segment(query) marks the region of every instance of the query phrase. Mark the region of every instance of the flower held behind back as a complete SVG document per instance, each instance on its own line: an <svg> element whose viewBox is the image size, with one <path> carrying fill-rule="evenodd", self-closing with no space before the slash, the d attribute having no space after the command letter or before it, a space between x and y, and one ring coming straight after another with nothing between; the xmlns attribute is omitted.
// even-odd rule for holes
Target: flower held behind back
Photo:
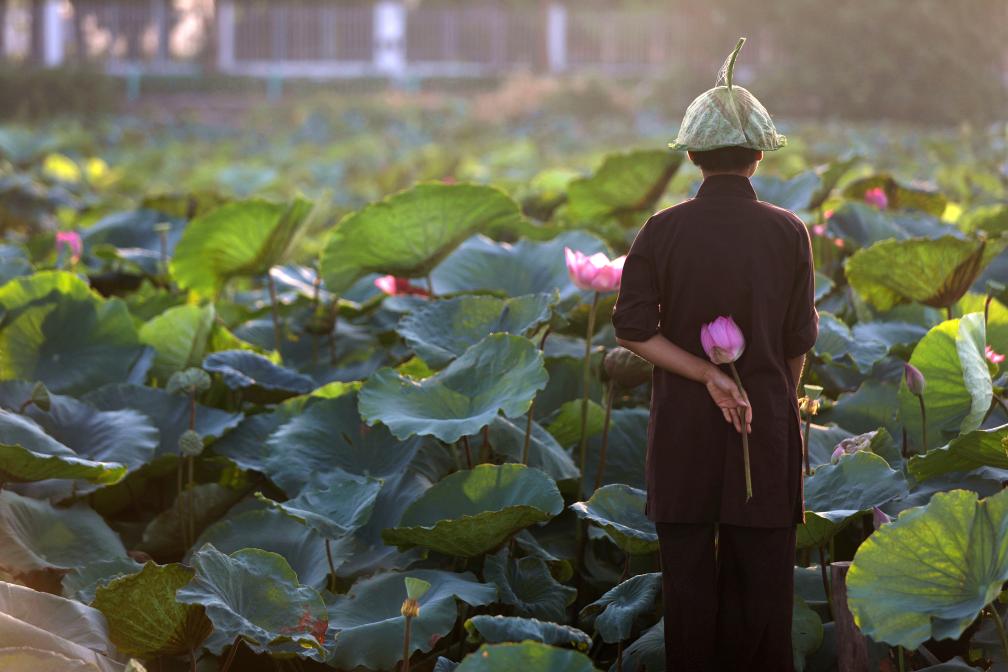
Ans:
<svg viewBox="0 0 1008 672"><path fill-rule="evenodd" d="M700 336L703 349L712 362L716 364L722 364L734 362L740 357L745 347L745 339L741 330L730 316L722 316L709 323L702 325Z"/></svg>

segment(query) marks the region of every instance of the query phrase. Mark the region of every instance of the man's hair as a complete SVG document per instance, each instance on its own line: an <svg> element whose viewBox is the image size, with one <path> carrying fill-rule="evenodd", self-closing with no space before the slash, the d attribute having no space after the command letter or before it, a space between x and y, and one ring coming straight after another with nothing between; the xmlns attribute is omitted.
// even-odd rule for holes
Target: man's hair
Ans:
<svg viewBox="0 0 1008 672"><path fill-rule="evenodd" d="M706 151L693 152L692 160L694 164L705 170L712 171L739 171L746 168L757 160L758 150L737 146L729 146Z"/></svg>

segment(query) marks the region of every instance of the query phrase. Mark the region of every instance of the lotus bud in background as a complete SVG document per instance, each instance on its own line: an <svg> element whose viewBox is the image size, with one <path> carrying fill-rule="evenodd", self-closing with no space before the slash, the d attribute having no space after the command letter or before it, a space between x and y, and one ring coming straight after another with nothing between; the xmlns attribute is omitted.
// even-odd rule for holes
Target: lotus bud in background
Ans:
<svg viewBox="0 0 1008 672"><path fill-rule="evenodd" d="M844 447L838 445L833 452L831 456L831 464L838 464L840 458L846 454Z"/></svg>
<svg viewBox="0 0 1008 672"><path fill-rule="evenodd" d="M904 363L904 376L907 387L912 394L919 397L923 395L926 388L926 380L921 371L909 363Z"/></svg>
<svg viewBox="0 0 1008 672"><path fill-rule="evenodd" d="M876 505L873 509L873 519L874 529L877 530L883 525L891 522L891 518Z"/></svg>
<svg viewBox="0 0 1008 672"><path fill-rule="evenodd" d="M632 389L647 382L651 379L653 364L625 348L617 347L608 351L603 360L603 367L608 378L614 381L621 387L625 389Z"/></svg>
<svg viewBox="0 0 1008 672"><path fill-rule="evenodd" d="M710 323L702 325L700 334L701 344L705 352L712 362L716 364L734 363L741 355L745 347L745 339L741 330L730 316L720 316Z"/></svg>
<svg viewBox="0 0 1008 672"><path fill-rule="evenodd" d="M71 263L75 264L79 261L82 254L82 240L80 235L74 231L60 231L56 233L55 240L56 251L58 255L64 249L69 250Z"/></svg>
<svg viewBox="0 0 1008 672"><path fill-rule="evenodd" d="M200 455L203 451L204 445L202 440L198 433L192 430L187 430L179 437L179 450L181 454L186 457L195 457Z"/></svg>
<svg viewBox="0 0 1008 672"><path fill-rule="evenodd" d="M991 364L998 365L1005 361L1006 356L1002 354L996 352L991 345L986 345L985 350L985 357Z"/></svg>
<svg viewBox="0 0 1008 672"><path fill-rule="evenodd" d="M429 296L430 294L426 289L412 284L408 278L386 275L375 279L374 284L384 293L391 296L406 295Z"/></svg>
<svg viewBox="0 0 1008 672"><path fill-rule="evenodd" d="M866 190L863 201L880 209L887 209L889 201L885 190L881 187L876 187Z"/></svg>
<svg viewBox="0 0 1008 672"><path fill-rule="evenodd" d="M620 285L625 255L610 260L607 255L601 252L588 256L579 251L573 251L568 247L564 248L566 266L572 283L580 289L598 292L608 292L617 291Z"/></svg>

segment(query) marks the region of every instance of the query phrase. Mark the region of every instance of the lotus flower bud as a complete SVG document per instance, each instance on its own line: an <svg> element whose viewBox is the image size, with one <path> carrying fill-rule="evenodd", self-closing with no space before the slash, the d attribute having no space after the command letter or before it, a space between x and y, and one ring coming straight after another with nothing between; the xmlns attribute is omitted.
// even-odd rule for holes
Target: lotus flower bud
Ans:
<svg viewBox="0 0 1008 672"><path fill-rule="evenodd" d="M912 394L919 397L923 396L926 386L926 381L921 371L909 363L904 363L904 376L907 387Z"/></svg>
<svg viewBox="0 0 1008 672"><path fill-rule="evenodd" d="M709 359L716 364L723 364L736 361L741 355L745 347L745 339L741 330L730 316L721 316L710 323L702 325L700 336L702 346Z"/></svg>
<svg viewBox="0 0 1008 672"><path fill-rule="evenodd" d="M842 446L838 445L833 452L831 456L831 464L838 464L840 458L844 456L846 452Z"/></svg>
<svg viewBox="0 0 1008 672"><path fill-rule="evenodd" d="M873 507L873 517L874 529L877 530L883 525L889 523L892 519L877 506Z"/></svg>
<svg viewBox="0 0 1008 672"><path fill-rule="evenodd" d="M195 457L200 455L203 451L203 442L198 433L192 430L188 430L179 437L179 448L180 454L186 457Z"/></svg>
<svg viewBox="0 0 1008 672"><path fill-rule="evenodd" d="M888 206L888 197L885 191L882 187L875 187L865 191L864 197L864 201L880 209L886 209Z"/></svg>
<svg viewBox="0 0 1008 672"><path fill-rule="evenodd" d="M985 347L985 356L987 360L991 363L996 365L1001 363L1005 361L1006 356L1002 354L996 352L990 344Z"/></svg>
<svg viewBox="0 0 1008 672"><path fill-rule="evenodd" d="M82 251L82 240L80 234L74 231L60 231L56 233L55 242L57 254L64 248L69 250L71 259L73 263L77 263L81 257Z"/></svg>
<svg viewBox="0 0 1008 672"><path fill-rule="evenodd" d="M608 351L603 360L603 367L608 377L624 389L631 389L643 384L650 380L653 369L653 365L626 348L618 347Z"/></svg>

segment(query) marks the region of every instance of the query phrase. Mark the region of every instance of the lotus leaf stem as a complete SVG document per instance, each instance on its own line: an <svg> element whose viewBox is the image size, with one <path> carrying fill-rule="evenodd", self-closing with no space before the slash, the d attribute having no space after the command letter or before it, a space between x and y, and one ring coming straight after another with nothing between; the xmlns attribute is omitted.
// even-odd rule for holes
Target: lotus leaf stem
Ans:
<svg viewBox="0 0 1008 672"><path fill-rule="evenodd" d="M535 398L534 396L528 408L521 463L527 465L528 463L528 458L531 439L531 435L533 419L533 413L535 406ZM539 350L543 351L545 346L545 342L551 331L551 327L548 324L539 342Z"/></svg>
<svg viewBox="0 0 1008 672"><path fill-rule="evenodd" d="M904 652L903 647L899 646L897 648L897 652L898 668L899 672L905 672L904 656Z"/></svg>
<svg viewBox="0 0 1008 672"><path fill-rule="evenodd" d="M831 619L835 618L834 614L833 603L830 584L827 573L825 558L824 548L823 544L818 546L819 558L819 562L823 586L827 601L827 605Z"/></svg>
<svg viewBox="0 0 1008 672"><path fill-rule="evenodd" d="M281 347L281 331L275 282L271 273L267 271L267 282L269 291L271 306L271 312L273 325L275 349L279 352Z"/></svg>
<svg viewBox="0 0 1008 672"><path fill-rule="evenodd" d="M325 547L328 564L330 572L328 584L330 589L335 592L336 573L331 550L331 540L328 538L325 539Z"/></svg>
<svg viewBox="0 0 1008 672"><path fill-rule="evenodd" d="M190 455L186 457L187 471L188 471L187 502L186 506L187 510L187 517L189 526L188 537L190 541L190 545L195 543L195 496L194 489L195 485L194 472L194 457Z"/></svg>
<svg viewBox="0 0 1008 672"><path fill-rule="evenodd" d="M227 657L223 665L220 670L220 672L227 672L231 666L240 642L241 636L239 635L235 637Z"/></svg>
<svg viewBox="0 0 1008 672"><path fill-rule="evenodd" d="M595 324L595 316L600 294L594 291L591 307L588 318L583 369L583 390L581 408L580 438L579 455L580 459L579 464L580 471L579 486L579 492L583 489L586 461L587 437L587 423L590 377L591 347Z"/></svg>
<svg viewBox="0 0 1008 672"><path fill-rule="evenodd" d="M988 608L993 619L999 635L1004 652L1008 657L1008 636L1006 633L1004 625L998 613L996 605L992 604Z"/></svg>
<svg viewBox="0 0 1008 672"><path fill-rule="evenodd" d="M806 418L803 436L803 455L805 471L805 475L811 475L812 473L810 466L810 459L809 455L810 451L809 440L810 436L811 416L807 416Z"/></svg>
<svg viewBox="0 0 1008 672"><path fill-rule="evenodd" d="M923 395L918 395L918 399L920 408L921 418L922 434L923 452L926 453L928 449L926 413L925 404Z"/></svg>
<svg viewBox="0 0 1008 672"><path fill-rule="evenodd" d="M746 487L746 501L750 500L752 496L752 489L750 465L748 445L748 433L745 418L745 411L740 413L742 439ZM733 361L728 363L730 367L739 392L747 399L747 396Z"/></svg>
<svg viewBox="0 0 1008 672"><path fill-rule="evenodd" d="M611 381L607 388L606 399L605 415L598 463L594 486L594 490L598 490L601 486L606 462L606 457L611 416L611 412L616 392L615 382Z"/></svg>
<svg viewBox="0 0 1008 672"><path fill-rule="evenodd" d="M410 668L410 652L411 626L412 617L408 615L405 618L405 622L403 648L403 656L401 670L403 672L409 672Z"/></svg>
<svg viewBox="0 0 1008 672"><path fill-rule="evenodd" d="M991 303L993 299L993 295L990 289L988 289L984 305L984 322L986 327L988 323L989 312L989 308Z"/></svg>
<svg viewBox="0 0 1008 672"><path fill-rule="evenodd" d="M466 456L467 466L468 469L472 469L473 465L470 444L468 436L463 436L462 440Z"/></svg>
<svg viewBox="0 0 1008 672"><path fill-rule="evenodd" d="M953 319L952 305L948 305L950 306L946 306L946 319L949 320Z"/></svg>

